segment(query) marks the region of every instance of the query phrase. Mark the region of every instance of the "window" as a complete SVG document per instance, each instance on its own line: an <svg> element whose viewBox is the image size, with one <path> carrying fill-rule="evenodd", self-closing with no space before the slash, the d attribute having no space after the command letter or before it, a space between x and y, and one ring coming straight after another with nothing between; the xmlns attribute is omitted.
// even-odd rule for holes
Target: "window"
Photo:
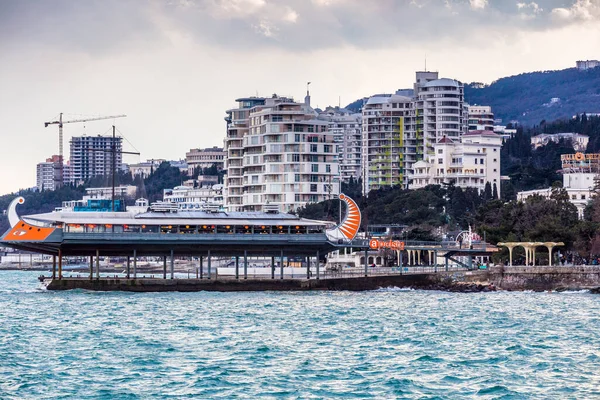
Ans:
<svg viewBox="0 0 600 400"><path fill-rule="evenodd" d="M478 164L478 159L473 160L475 161L475 164Z"/></svg>
<svg viewBox="0 0 600 400"><path fill-rule="evenodd" d="M299 134L295 134L295 142L300 142L301 140L301 135Z"/></svg>
<svg viewBox="0 0 600 400"><path fill-rule="evenodd" d="M318 145L314 144L311 144L310 147L310 152L313 152L314 153L318 151Z"/></svg>
<svg viewBox="0 0 600 400"><path fill-rule="evenodd" d="M314 126L310 125L309 127L308 125L308 132L314 132Z"/></svg>
<svg viewBox="0 0 600 400"><path fill-rule="evenodd" d="M280 131L280 126L276 124L271 124L270 127L270 132L273 133L279 133Z"/></svg>
<svg viewBox="0 0 600 400"><path fill-rule="evenodd" d="M438 149L438 154L443 154L443 149Z"/></svg>
<svg viewBox="0 0 600 400"><path fill-rule="evenodd" d="M483 174L484 172L484 170L482 169L480 169L480 173Z"/></svg>
<svg viewBox="0 0 600 400"><path fill-rule="evenodd" d="M495 152L498 150L495 148L492 150Z"/></svg>
<svg viewBox="0 0 600 400"><path fill-rule="evenodd" d="M484 162L484 159L482 159L484 158L480 159L480 164L482 164L483 166Z"/></svg>
<svg viewBox="0 0 600 400"><path fill-rule="evenodd" d="M300 182L300 174L295 174L295 182Z"/></svg>
<svg viewBox="0 0 600 400"><path fill-rule="evenodd" d="M282 122L283 120L283 119L282 115L273 115L272 117L272 121L275 122Z"/></svg>
<svg viewBox="0 0 600 400"><path fill-rule="evenodd" d="M294 132L303 132L303 126L297 125L295 125L294 128ZM298 134L297 136L299 136Z"/></svg>
<svg viewBox="0 0 600 400"><path fill-rule="evenodd" d="M331 166L330 164L326 164L326 173L331 173Z"/></svg>
<svg viewBox="0 0 600 400"><path fill-rule="evenodd" d="M493 169L493 172L497 172L497 169Z"/></svg>
<svg viewBox="0 0 600 400"><path fill-rule="evenodd" d="M299 202L301 201L300 199L301 197L299 196L301 195L296 193L295 196L295 202Z"/></svg>
<svg viewBox="0 0 600 400"><path fill-rule="evenodd" d="M329 153L331 152L331 145L324 145L324 152Z"/></svg>
<svg viewBox="0 0 600 400"><path fill-rule="evenodd" d="M586 198L586 195L583 195L582 193L581 198L583 200L587 199Z"/></svg>
<svg viewBox="0 0 600 400"><path fill-rule="evenodd" d="M494 157L493 162L497 162L497 158L496 160Z"/></svg>
<svg viewBox="0 0 600 400"><path fill-rule="evenodd" d="M315 172L317 173L319 172L319 168L318 164L312 164L311 167L311 172Z"/></svg>
<svg viewBox="0 0 600 400"><path fill-rule="evenodd" d="M300 160L300 155L298 154L292 154L292 162L299 162Z"/></svg>
<svg viewBox="0 0 600 400"><path fill-rule="evenodd" d="M572 195L571 198L574 200L576 200L576 195Z"/></svg>
<svg viewBox="0 0 600 400"><path fill-rule="evenodd" d="M310 191L313 192L317 192L317 184L311 184L310 187Z"/></svg>
<svg viewBox="0 0 600 400"><path fill-rule="evenodd" d="M441 158L438 159L438 164L443 164L443 159Z"/></svg>

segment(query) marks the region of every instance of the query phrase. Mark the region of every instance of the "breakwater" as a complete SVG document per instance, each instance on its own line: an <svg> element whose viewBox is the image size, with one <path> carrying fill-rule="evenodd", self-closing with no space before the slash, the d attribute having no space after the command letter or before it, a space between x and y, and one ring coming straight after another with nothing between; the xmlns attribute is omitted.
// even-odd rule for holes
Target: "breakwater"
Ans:
<svg viewBox="0 0 600 400"><path fill-rule="evenodd" d="M574 266L564 267L556 266L550 267L495 267L487 270L469 271L464 271L442 274L438 277L441 283L452 284L474 284L491 285L502 290L530 290L537 291L560 290L573 290L592 289L600 287L600 266Z"/></svg>

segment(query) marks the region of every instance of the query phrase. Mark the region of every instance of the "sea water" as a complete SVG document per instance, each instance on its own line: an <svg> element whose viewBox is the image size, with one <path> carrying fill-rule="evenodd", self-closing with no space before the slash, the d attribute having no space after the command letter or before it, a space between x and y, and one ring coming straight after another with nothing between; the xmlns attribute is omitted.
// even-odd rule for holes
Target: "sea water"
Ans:
<svg viewBox="0 0 600 400"><path fill-rule="evenodd" d="M0 399L59 399L270 398L413 398L446 399L474 398L491 399L588 399L600 396L600 296L587 293L535 293L503 292L468 294L387 289L369 292L145 293L75 291L55 292L41 290L34 272L0 272Z"/></svg>

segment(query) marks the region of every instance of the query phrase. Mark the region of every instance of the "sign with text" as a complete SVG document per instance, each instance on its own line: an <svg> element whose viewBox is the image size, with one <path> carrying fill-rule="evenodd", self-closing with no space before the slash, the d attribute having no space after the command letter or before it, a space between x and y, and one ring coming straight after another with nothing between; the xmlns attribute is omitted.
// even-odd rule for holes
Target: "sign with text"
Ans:
<svg viewBox="0 0 600 400"><path fill-rule="evenodd" d="M391 240L387 241L375 239L371 239L369 242L369 247L372 249L383 249L387 248L393 250L404 250L405 244L404 242Z"/></svg>

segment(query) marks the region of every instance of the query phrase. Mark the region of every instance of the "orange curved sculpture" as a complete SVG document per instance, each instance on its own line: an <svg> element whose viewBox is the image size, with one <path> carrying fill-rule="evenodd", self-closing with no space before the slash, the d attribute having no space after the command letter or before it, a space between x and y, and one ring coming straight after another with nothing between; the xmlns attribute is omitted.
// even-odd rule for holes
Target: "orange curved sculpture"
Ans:
<svg viewBox="0 0 600 400"><path fill-rule="evenodd" d="M327 231L328 238L333 241L337 241L341 239L345 241L349 241L353 240L358 232L361 222L361 213L355 201L349 197L343 194L339 194L339 199L345 202L347 206L347 209L345 217L341 223L332 229Z"/></svg>

